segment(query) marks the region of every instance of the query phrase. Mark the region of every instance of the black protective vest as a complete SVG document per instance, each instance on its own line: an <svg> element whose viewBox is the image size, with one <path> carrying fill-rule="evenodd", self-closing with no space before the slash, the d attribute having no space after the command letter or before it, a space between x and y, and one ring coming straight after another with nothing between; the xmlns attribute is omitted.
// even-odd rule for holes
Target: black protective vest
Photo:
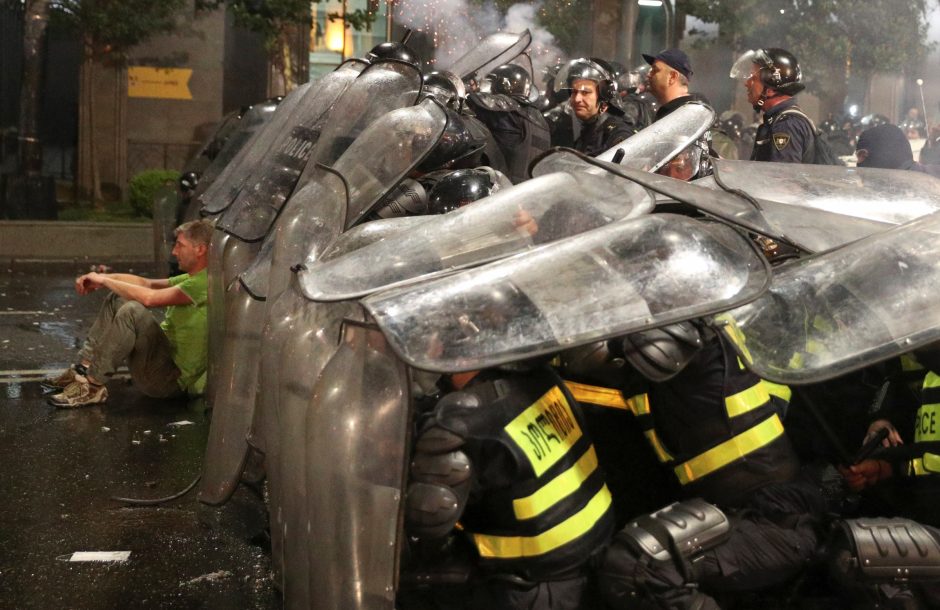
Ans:
<svg viewBox="0 0 940 610"><path fill-rule="evenodd" d="M534 158L549 148L551 144L548 125L541 113L533 106L501 94L472 93L468 98L468 104L479 120L487 126L501 151L506 162L509 178L515 185L528 178L527 171L529 165Z"/></svg>
<svg viewBox="0 0 940 610"><path fill-rule="evenodd" d="M582 567L589 557L606 542L613 531L612 501L583 417L577 404L571 404L547 373L540 371L506 378L475 383L469 388L483 399L481 408L444 409L435 413L437 425L465 437L464 451L470 457L476 475L474 488L459 525L478 551L482 568L496 572L511 573L536 581L568 577Z"/></svg>
<svg viewBox="0 0 940 610"><path fill-rule="evenodd" d="M743 503L752 492L766 484L791 480L799 469L799 461L786 436L779 415L780 401L788 400L789 388L764 381L743 367L728 340L720 333L675 377L665 382L650 385L648 393L627 398L612 389L573 384L569 387L577 400L630 410L638 419L646 437L660 461L671 468L686 497L699 496L724 507L733 507Z"/></svg>

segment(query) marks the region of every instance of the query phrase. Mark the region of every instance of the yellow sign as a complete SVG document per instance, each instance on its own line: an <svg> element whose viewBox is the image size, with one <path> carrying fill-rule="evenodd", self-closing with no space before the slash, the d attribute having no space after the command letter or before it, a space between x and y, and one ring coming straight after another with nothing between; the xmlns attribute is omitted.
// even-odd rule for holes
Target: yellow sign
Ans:
<svg viewBox="0 0 940 610"><path fill-rule="evenodd" d="M137 66L130 66L128 70L128 97L191 100L192 95L188 85L193 69L160 68Z"/></svg>
<svg viewBox="0 0 940 610"><path fill-rule="evenodd" d="M540 476L563 457L568 451L583 435L572 411L560 389L555 386L506 426L505 430L512 439L522 450L528 458L535 472L536 476Z"/></svg>

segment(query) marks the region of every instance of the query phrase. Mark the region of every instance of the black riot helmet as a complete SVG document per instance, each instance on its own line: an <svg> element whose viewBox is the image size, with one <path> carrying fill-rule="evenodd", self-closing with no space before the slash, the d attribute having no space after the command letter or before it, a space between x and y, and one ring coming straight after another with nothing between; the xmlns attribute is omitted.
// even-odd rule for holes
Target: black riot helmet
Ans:
<svg viewBox="0 0 940 610"><path fill-rule="evenodd" d="M372 48L366 56L366 60L373 63L387 59L396 60L418 67L419 62L418 55L409 47L403 43L390 41L391 42L384 42Z"/></svg>
<svg viewBox="0 0 940 610"><path fill-rule="evenodd" d="M181 192L185 195L191 194L197 187L199 180L199 174L193 171L184 172L179 179L179 187Z"/></svg>
<svg viewBox="0 0 940 610"><path fill-rule="evenodd" d="M427 73L423 77L423 90L426 95L433 97L446 106L455 109L459 109L466 98L467 94L465 85L461 79L452 73L447 71L435 71Z"/></svg>
<svg viewBox="0 0 940 610"><path fill-rule="evenodd" d="M609 104L615 99L617 91L617 84L607 69L591 59L581 58L570 61L560 69L556 76L554 85L556 92L566 90L570 92L577 80L587 80L595 82L597 86L598 101Z"/></svg>
<svg viewBox="0 0 940 610"><path fill-rule="evenodd" d="M472 158L485 147L485 139L475 136L467 126L462 117L454 109L446 108L447 122L443 133L438 142L426 157L416 169L423 174L439 169L463 167L462 162L471 162Z"/></svg>
<svg viewBox="0 0 940 610"><path fill-rule="evenodd" d="M521 66L513 64L504 64L493 69L484 79L490 83L490 92L496 94L504 94L513 97L524 99L528 99L529 94L532 86L532 80L531 76L527 70Z"/></svg>
<svg viewBox="0 0 940 610"><path fill-rule="evenodd" d="M762 84L767 88L771 88L785 95L795 95L804 89L802 72L796 57L788 51L778 48L769 48L748 51L739 58L732 67L730 76L734 78L745 79L750 76L752 66L756 64L759 68L759 77Z"/></svg>
<svg viewBox="0 0 940 610"><path fill-rule="evenodd" d="M470 169L462 169L454 171L439 179L428 195L428 214L443 214L457 209L472 202L488 196L499 190L503 184L509 182L498 171L487 167Z"/></svg>

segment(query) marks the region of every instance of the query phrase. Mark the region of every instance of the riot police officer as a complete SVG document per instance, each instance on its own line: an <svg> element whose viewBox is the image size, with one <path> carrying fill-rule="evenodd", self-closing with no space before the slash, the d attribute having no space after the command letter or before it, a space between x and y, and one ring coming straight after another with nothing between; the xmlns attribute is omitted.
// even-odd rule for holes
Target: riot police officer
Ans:
<svg viewBox="0 0 940 610"><path fill-rule="evenodd" d="M570 93L569 101L572 112L580 124L580 133L574 144L574 148L589 156L595 156L611 148L635 133L636 129L623 119L621 110L612 104L617 90L617 84L606 70L594 61L582 58L574 60L560 70L556 78L556 87L566 88Z"/></svg>
<svg viewBox="0 0 940 610"><path fill-rule="evenodd" d="M679 49L667 49L654 56L643 54L643 58L651 67L647 77L647 89L656 99L659 105L654 120L658 120L669 114L678 108L692 101L702 101L701 96L689 95L689 81L693 73L690 61L687 55Z"/></svg>
<svg viewBox="0 0 940 610"><path fill-rule="evenodd" d="M505 159L508 175L514 184L525 180L529 164L538 154L548 149L550 145L549 127L541 113L528 99L532 84L531 77L523 67L511 63L495 68L486 78L490 85L489 93L480 91L470 93L467 101L474 114L490 131Z"/></svg>
<svg viewBox="0 0 940 610"><path fill-rule="evenodd" d="M424 554L433 556L433 548L444 548L447 554L462 543L471 546L479 574L462 608L485 610L578 610L596 607L590 600L588 562L608 539L613 530L612 499L578 403L549 369L539 366L511 373L497 370L456 374L448 379L456 391L443 396L419 425L406 500L406 530ZM448 561L443 556L431 564Z"/></svg>
<svg viewBox="0 0 940 610"><path fill-rule="evenodd" d="M644 379L625 373L621 387L624 405L642 422L647 438L659 459L672 470L685 500L634 521L614 536L599 572L600 588L611 608L631 608L644 601L668 608L718 608L713 595L728 591L752 591L783 582L798 573L815 549L824 503L816 487L800 478L800 463L783 429L780 412L789 398L789 388L768 383L742 367L734 343L742 343L733 333L695 321L631 335L613 345Z"/></svg>
<svg viewBox="0 0 940 610"><path fill-rule="evenodd" d="M815 149L816 131L812 121L798 108L794 96L804 89L802 73L797 58L787 51L778 47L748 51L737 60L731 70L731 78L743 78L748 101L756 111L763 113L763 121L758 130L750 160L799 163L811 163L815 161Z"/></svg>

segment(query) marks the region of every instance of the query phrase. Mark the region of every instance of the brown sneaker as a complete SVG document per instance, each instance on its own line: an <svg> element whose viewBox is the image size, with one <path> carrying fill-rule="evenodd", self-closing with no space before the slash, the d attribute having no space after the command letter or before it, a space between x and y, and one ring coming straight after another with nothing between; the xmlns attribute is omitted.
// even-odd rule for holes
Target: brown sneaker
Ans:
<svg viewBox="0 0 940 610"><path fill-rule="evenodd" d="M63 390L70 384L75 381L76 375L78 374L75 368L75 365L71 365L69 368L57 376L43 379L40 383L42 387L51 390Z"/></svg>
<svg viewBox="0 0 940 610"><path fill-rule="evenodd" d="M107 388L103 385L93 385L83 376L76 373L74 381L64 388L63 392L51 396L48 400L49 403L59 408L76 408L106 402L108 395Z"/></svg>

